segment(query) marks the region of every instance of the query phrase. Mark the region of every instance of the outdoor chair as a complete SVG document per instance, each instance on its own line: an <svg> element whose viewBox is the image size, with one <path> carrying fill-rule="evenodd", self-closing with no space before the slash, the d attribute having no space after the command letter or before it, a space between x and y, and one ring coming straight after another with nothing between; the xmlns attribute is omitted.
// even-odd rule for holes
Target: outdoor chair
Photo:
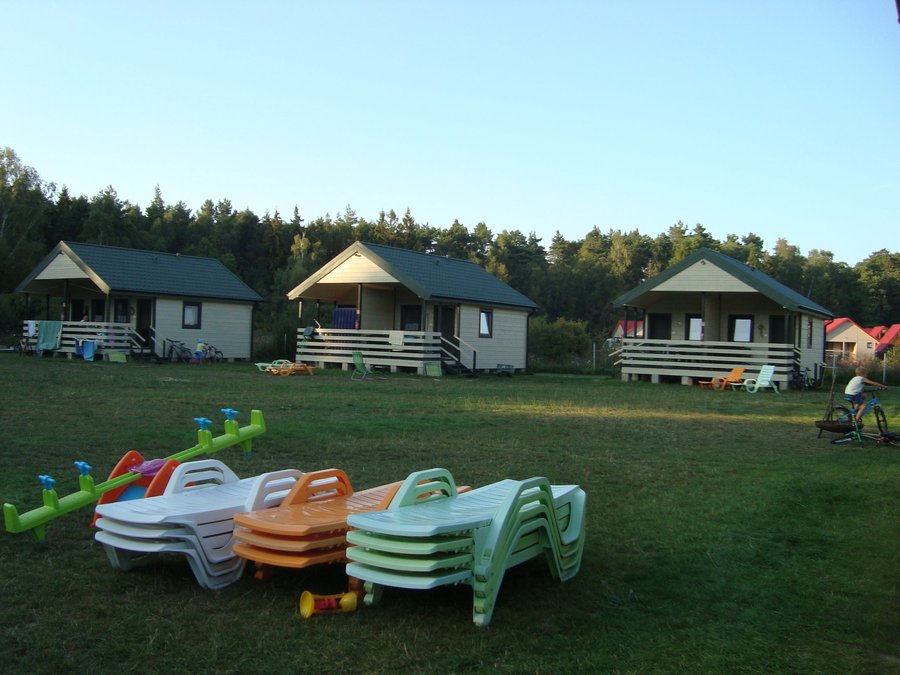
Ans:
<svg viewBox="0 0 900 675"><path fill-rule="evenodd" d="M726 377L714 377L709 380L699 381L698 383L701 389L710 388L714 390L724 390L732 383L739 383L746 368L740 367L735 367Z"/></svg>
<svg viewBox="0 0 900 675"><path fill-rule="evenodd" d="M773 380L775 370L775 366L771 365L765 365L761 367L758 377L747 379L739 383L730 383L732 389L736 389L742 387L747 391L751 393L755 393L761 389L769 388L773 389L776 393L780 393L776 383Z"/></svg>
<svg viewBox="0 0 900 675"><path fill-rule="evenodd" d="M364 380L370 375L374 374L375 371L365 363L363 356L361 351L356 350L352 352L354 369L351 375L351 380L359 379L360 380Z"/></svg>
<svg viewBox="0 0 900 675"><path fill-rule="evenodd" d="M313 367L304 363L297 363L286 361L287 362L271 365L265 368L265 372L273 375L282 376L289 376L295 374L304 374L313 375Z"/></svg>
<svg viewBox="0 0 900 675"><path fill-rule="evenodd" d="M153 561L162 554L175 553L186 558L199 585L208 589L222 588L239 580L247 560L234 554L232 546L234 513L277 507L303 474L296 470L276 471L241 480L223 463L211 459L185 463L176 467L162 495L98 505L95 540L103 545L110 563L114 568L126 571L137 565Z"/></svg>
<svg viewBox="0 0 900 675"><path fill-rule="evenodd" d="M259 371L265 371L269 368L278 367L284 365L290 365L292 361L285 359L278 359L271 362L267 363L262 362L253 364L258 368Z"/></svg>
<svg viewBox="0 0 900 675"><path fill-rule="evenodd" d="M348 515L386 508L401 485L402 481L354 492L346 473L337 469L327 469L304 474L277 508L235 514L234 545L233 550L235 554L256 564L256 579L266 579L274 568L302 568L317 564L346 562L345 552Z"/></svg>
<svg viewBox="0 0 900 675"><path fill-rule="evenodd" d="M552 577L562 581L572 578L579 571L585 538L585 493L576 485L550 485L547 479L538 477L523 481L505 480L466 492L457 491L449 473L445 473L449 480L437 481L432 478L441 470L431 469L424 484L421 471L408 477L386 510L348 515L347 557L351 561L346 567L348 576L361 580L365 588L364 602L370 605L376 603L383 587L423 590L462 583L470 585L473 591L473 622L479 626L489 625L505 571L535 557L544 557Z"/></svg>

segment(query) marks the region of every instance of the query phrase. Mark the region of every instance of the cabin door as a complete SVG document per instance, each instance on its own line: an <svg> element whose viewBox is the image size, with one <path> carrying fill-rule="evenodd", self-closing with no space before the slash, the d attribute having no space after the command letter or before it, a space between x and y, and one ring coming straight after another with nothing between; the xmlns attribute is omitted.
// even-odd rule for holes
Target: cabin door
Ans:
<svg viewBox="0 0 900 675"><path fill-rule="evenodd" d="M148 346L150 342L150 330L152 325L153 299L138 299L137 304L136 325L138 334L144 339Z"/></svg>
<svg viewBox="0 0 900 675"><path fill-rule="evenodd" d="M443 338L454 345L459 344L455 338L456 332L456 305L442 305L434 307L434 330L440 332Z"/></svg>
<svg viewBox="0 0 900 675"><path fill-rule="evenodd" d="M647 318L648 322L648 332L647 337L650 339L663 339L667 340L672 339L672 321L671 314L648 314Z"/></svg>

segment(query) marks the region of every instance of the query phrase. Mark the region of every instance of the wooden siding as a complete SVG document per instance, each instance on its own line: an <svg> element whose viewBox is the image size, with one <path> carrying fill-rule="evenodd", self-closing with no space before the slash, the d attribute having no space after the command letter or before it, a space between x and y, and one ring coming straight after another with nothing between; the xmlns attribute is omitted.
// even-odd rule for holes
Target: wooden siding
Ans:
<svg viewBox="0 0 900 675"><path fill-rule="evenodd" d="M827 334L826 339L826 349L837 354L839 358L846 356L861 360L875 358L875 348L878 344L878 340L855 324L848 322Z"/></svg>
<svg viewBox="0 0 900 675"><path fill-rule="evenodd" d="M364 256L360 255L353 255L321 279L317 283L339 284L380 283L397 283L397 280L386 271Z"/></svg>
<svg viewBox="0 0 900 675"><path fill-rule="evenodd" d="M382 289L368 288L364 287L361 292L360 329L381 329L394 326L394 288Z"/></svg>
<svg viewBox="0 0 900 675"><path fill-rule="evenodd" d="M229 303L206 300L159 298L156 301L156 334L160 342L164 339L182 341L192 349L200 338L221 350L225 358L234 359L250 359L250 353L252 304ZM201 329L182 329L182 310L184 301L201 303ZM163 348L161 343L158 347L160 355Z"/></svg>
<svg viewBox="0 0 900 675"><path fill-rule="evenodd" d="M460 309L460 337L477 351L477 369L495 369L498 364L508 364L517 369L526 369L527 323L528 312L488 307L493 313L492 337L488 338L479 337L479 315L481 307L474 305L462 305Z"/></svg>
<svg viewBox="0 0 900 675"><path fill-rule="evenodd" d="M672 278L660 284L653 289L654 292L701 292L705 291L724 292L757 292L753 288L711 263L701 260L687 268Z"/></svg>
<svg viewBox="0 0 900 675"><path fill-rule="evenodd" d="M61 279L80 279L89 277L86 273L75 264L73 260L63 253L60 253L34 278L38 280Z"/></svg>

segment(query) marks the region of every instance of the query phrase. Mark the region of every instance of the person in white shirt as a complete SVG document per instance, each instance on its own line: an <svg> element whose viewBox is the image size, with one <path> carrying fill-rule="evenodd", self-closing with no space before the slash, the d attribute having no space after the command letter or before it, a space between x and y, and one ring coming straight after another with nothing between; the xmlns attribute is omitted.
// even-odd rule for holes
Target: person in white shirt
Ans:
<svg viewBox="0 0 900 675"><path fill-rule="evenodd" d="M858 423L863 415L865 398L863 393L865 385L875 386L881 389L888 389L885 385L869 379L866 377L867 373L867 369L861 366L855 369L856 376L851 379L845 387L844 398L853 404L854 414Z"/></svg>

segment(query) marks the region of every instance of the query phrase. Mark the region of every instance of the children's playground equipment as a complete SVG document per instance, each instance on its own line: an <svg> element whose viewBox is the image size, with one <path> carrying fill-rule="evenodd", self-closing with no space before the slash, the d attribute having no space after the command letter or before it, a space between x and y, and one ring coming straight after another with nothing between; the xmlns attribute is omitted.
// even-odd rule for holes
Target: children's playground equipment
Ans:
<svg viewBox="0 0 900 675"><path fill-rule="evenodd" d="M422 500L416 493L424 487L413 473L398 491L388 510L348 516L347 550L347 575L365 582L365 604L376 603L384 586L408 589L431 589L443 585L465 583L473 587L473 622L479 626L489 625L503 578L507 569L543 554L554 578L565 581L579 572L585 537L585 492L575 485L550 485L547 479L538 477L521 481L507 479L469 492Z"/></svg>
<svg viewBox="0 0 900 675"><path fill-rule="evenodd" d="M303 591L299 603L299 613L304 618L309 618L315 614L324 613L331 613L352 612L356 610L358 602L358 594L352 591L330 595L315 595L308 591Z"/></svg>
<svg viewBox="0 0 900 675"><path fill-rule="evenodd" d="M43 506L20 515L15 506L8 503L2 505L7 532L16 533L32 530L37 541L45 541L46 523L64 514L97 502L108 503L118 500L127 500L151 495L162 494L178 464L205 454L211 454L238 444L242 445L245 457L251 454L253 438L265 432L266 428L262 412L252 409L249 426L240 427L235 418L240 412L224 407L221 411L225 416L224 433L214 438L210 429L212 421L206 418L194 418L199 427L197 433L198 443L192 447L160 460L145 461L139 452L131 451L122 458L106 481L95 485L90 465L82 461L74 462L78 472L79 490L60 498L54 488L55 479L48 475L37 476L42 486Z"/></svg>

